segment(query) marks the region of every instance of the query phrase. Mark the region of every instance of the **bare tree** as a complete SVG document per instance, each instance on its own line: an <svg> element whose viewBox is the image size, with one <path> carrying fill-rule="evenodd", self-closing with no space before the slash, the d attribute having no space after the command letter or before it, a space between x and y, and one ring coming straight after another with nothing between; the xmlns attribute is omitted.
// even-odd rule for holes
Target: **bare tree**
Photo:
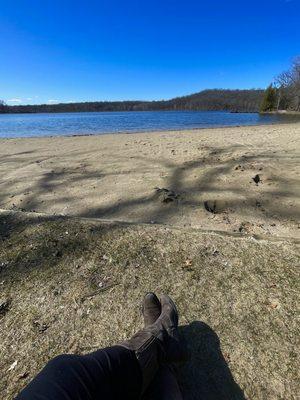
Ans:
<svg viewBox="0 0 300 400"><path fill-rule="evenodd" d="M278 108L295 110L296 111L300 111L300 55L293 60L293 61L290 69L280 74L275 80L275 84L278 90Z"/></svg>

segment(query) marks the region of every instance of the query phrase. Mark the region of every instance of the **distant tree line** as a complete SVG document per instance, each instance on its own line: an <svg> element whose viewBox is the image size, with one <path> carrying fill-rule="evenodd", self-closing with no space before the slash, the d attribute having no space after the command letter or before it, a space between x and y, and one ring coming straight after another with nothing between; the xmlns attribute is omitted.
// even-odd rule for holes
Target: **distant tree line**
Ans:
<svg viewBox="0 0 300 400"><path fill-rule="evenodd" d="M111 102L107 101L51 104L31 105L18 105L10 106L0 103L0 113L41 113L64 112L85 112L128 111L185 110L218 111L247 112L256 112L260 110L262 99L263 99L264 91L260 89L240 90L214 89L206 90L186 96L174 98L169 100L153 101L119 101Z"/></svg>
<svg viewBox="0 0 300 400"><path fill-rule="evenodd" d="M261 106L261 111L277 111L281 110L300 111L300 55L294 59L289 70L284 72L277 76L272 84L266 89Z"/></svg>

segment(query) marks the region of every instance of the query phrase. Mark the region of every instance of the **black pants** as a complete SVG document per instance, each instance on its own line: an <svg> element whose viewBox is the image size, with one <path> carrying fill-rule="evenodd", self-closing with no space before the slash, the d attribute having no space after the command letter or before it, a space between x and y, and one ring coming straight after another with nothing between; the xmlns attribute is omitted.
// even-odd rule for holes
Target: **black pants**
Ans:
<svg viewBox="0 0 300 400"><path fill-rule="evenodd" d="M51 360L26 388L18 395L16 400L98 400L102 399L111 400L133 400L141 398L142 376L138 362L133 352L120 346L114 346L91 353L87 355L60 355ZM176 378L169 367L165 366L160 369L157 374L147 392L143 395L143 399L165 399L180 400L182 399Z"/></svg>
<svg viewBox="0 0 300 400"><path fill-rule="evenodd" d="M140 398L142 381L141 371L139 365L133 352L119 346L115 346L84 355L60 355L51 360L27 387L18 395L17 400L88 400L109 399L113 400L117 399L132 400Z"/></svg>

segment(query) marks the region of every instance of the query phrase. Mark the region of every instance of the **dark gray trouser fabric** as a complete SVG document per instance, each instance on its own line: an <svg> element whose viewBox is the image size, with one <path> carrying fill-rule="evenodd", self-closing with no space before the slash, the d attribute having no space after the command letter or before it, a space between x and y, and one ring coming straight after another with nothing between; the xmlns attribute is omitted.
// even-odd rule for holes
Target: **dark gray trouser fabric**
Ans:
<svg viewBox="0 0 300 400"><path fill-rule="evenodd" d="M152 382L149 388L143 396L142 400L184 400L181 393L176 376L172 368L166 365L161 367Z"/></svg>
<svg viewBox="0 0 300 400"><path fill-rule="evenodd" d="M60 355L51 360L24 390L17 396L16 400L96 400L100 399L115 400L131 400L140 399L140 395L142 383L142 376L140 368L134 352L119 346L104 349L85 355Z"/></svg>
<svg viewBox="0 0 300 400"><path fill-rule="evenodd" d="M142 376L140 368L134 352L119 346L107 348L85 355L60 355L51 360L17 397L16 400L99 400L103 399L108 400L138 400L141 398ZM142 400L182 400L181 393L175 376L171 368L167 366L163 366L159 370L152 383L145 394L143 395Z"/></svg>

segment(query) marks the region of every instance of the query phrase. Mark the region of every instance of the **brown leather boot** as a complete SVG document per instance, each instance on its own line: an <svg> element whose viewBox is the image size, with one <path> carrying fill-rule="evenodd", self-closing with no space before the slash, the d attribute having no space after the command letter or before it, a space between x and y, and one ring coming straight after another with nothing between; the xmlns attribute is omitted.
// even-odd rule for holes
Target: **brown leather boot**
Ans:
<svg viewBox="0 0 300 400"><path fill-rule="evenodd" d="M165 312L164 321L164 325L166 330L168 334L165 362L169 364L174 363L174 364L187 362L190 357L186 343L184 339L179 337L178 324L179 317L177 309L175 304L171 298L166 295L162 295L160 301L161 299L161 307Z"/></svg>
<svg viewBox="0 0 300 400"><path fill-rule="evenodd" d="M146 390L161 365L166 362L174 362L183 361L177 357L182 358L184 353L181 348L181 344L178 335L178 313L175 305L168 295L161 295L161 312L158 318L152 324L145 327L134 335L131 339L120 344L122 346L135 352L136 356L141 368L143 378L142 393ZM151 293L144 301L144 313L147 322L154 319L158 312L158 305L156 296Z"/></svg>
<svg viewBox="0 0 300 400"><path fill-rule="evenodd" d="M142 312L144 320L144 326L146 327L152 324L157 320L161 313L161 304L158 298L154 293L150 292L145 295L143 302L142 308Z"/></svg>
<svg viewBox="0 0 300 400"><path fill-rule="evenodd" d="M159 368L153 379L141 400L151 400L155 399L168 400L183 400L182 394L178 383L176 374L173 366L166 364L162 364ZM142 312L144 319L144 327L153 324L157 320L161 313L161 304L157 296L153 293L147 293L143 301Z"/></svg>

